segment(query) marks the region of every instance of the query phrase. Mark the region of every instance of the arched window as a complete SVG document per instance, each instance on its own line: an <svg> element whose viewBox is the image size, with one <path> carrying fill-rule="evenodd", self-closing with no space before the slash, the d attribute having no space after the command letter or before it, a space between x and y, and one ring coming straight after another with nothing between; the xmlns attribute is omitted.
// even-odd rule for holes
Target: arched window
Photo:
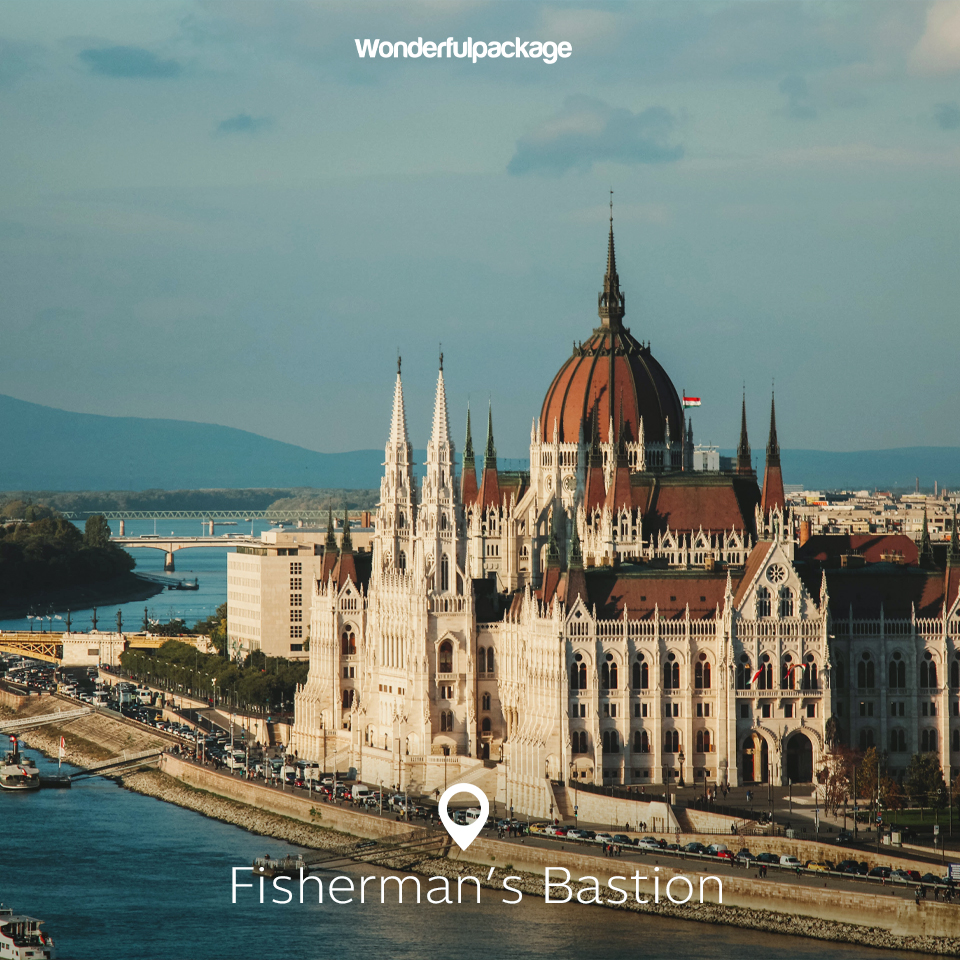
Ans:
<svg viewBox="0 0 960 960"><path fill-rule="evenodd" d="M761 662L759 670L759 675L756 682L756 689L761 690L770 690L774 689L773 684L772 664L768 654L761 655Z"/></svg>
<svg viewBox="0 0 960 960"><path fill-rule="evenodd" d="M440 565L440 585L441 591L446 592L449 590L449 584L450 580L449 573L449 561L446 555L443 555Z"/></svg>
<svg viewBox="0 0 960 960"><path fill-rule="evenodd" d="M834 666L834 670L835 686L839 689L843 689L845 686L845 666L842 658L838 658Z"/></svg>
<svg viewBox="0 0 960 960"><path fill-rule="evenodd" d="M920 748L921 752L937 752L937 731L934 729L923 729L921 732L921 743Z"/></svg>
<svg viewBox="0 0 960 960"><path fill-rule="evenodd" d="M493 674L495 671L494 648L491 646L487 651L487 672Z"/></svg>
<svg viewBox="0 0 960 960"><path fill-rule="evenodd" d="M356 641L353 627L348 625L344 629L341 635L341 652L343 656L356 655Z"/></svg>
<svg viewBox="0 0 960 960"><path fill-rule="evenodd" d="M955 659L951 664L950 669L950 687L955 690L960 688L960 661Z"/></svg>
<svg viewBox="0 0 960 960"><path fill-rule="evenodd" d="M606 661L601 666L601 688L605 690L614 690L618 688L618 674L617 665L613 660L612 654L606 654Z"/></svg>
<svg viewBox="0 0 960 960"><path fill-rule="evenodd" d="M905 662L899 652L895 652L892 659L889 664L888 675L888 686L892 689L902 689L906 687L905 666Z"/></svg>
<svg viewBox="0 0 960 960"><path fill-rule="evenodd" d="M572 748L574 753L588 753L588 741L586 731L573 731L572 738Z"/></svg>
<svg viewBox="0 0 960 960"><path fill-rule="evenodd" d="M347 710L351 709L354 699L354 695L355 691L352 689L344 689L342 692L342 706L343 710Z"/></svg>
<svg viewBox="0 0 960 960"><path fill-rule="evenodd" d="M450 641L444 641L440 646L439 651L438 672L448 674L453 672L453 649Z"/></svg>
<svg viewBox="0 0 960 960"><path fill-rule="evenodd" d="M952 733L952 752L960 752L960 729L954 729Z"/></svg>
<svg viewBox="0 0 960 960"><path fill-rule="evenodd" d="M795 689L795 682L797 669L793 662L790 654L785 655L782 663L781 680L781 689L790 690Z"/></svg>
<svg viewBox="0 0 960 960"><path fill-rule="evenodd" d="M491 708L491 695L488 693L484 693L482 696L482 709L488 712Z"/></svg>
<svg viewBox="0 0 960 960"><path fill-rule="evenodd" d="M578 666L579 687L582 691L587 689L587 667L585 662L581 662Z"/></svg>
<svg viewBox="0 0 960 960"><path fill-rule="evenodd" d="M745 653L741 657L736 669L735 687L740 690L749 689L752 675L752 670L749 658Z"/></svg>
<svg viewBox="0 0 960 960"><path fill-rule="evenodd" d="M789 618L794 616L794 594L790 587L782 586L779 591L779 614L780 618Z"/></svg>
<svg viewBox="0 0 960 960"><path fill-rule="evenodd" d="M756 614L758 619L770 618L771 614L771 597L770 592L764 585L757 588L756 599Z"/></svg>
<svg viewBox="0 0 960 960"><path fill-rule="evenodd" d="M871 688L875 687L875 666L868 652L864 652L857 666L857 672L858 688Z"/></svg>
<svg viewBox="0 0 960 960"><path fill-rule="evenodd" d="M643 730L634 731L633 748L634 752L639 753L649 753L649 740L647 732Z"/></svg>
<svg viewBox="0 0 960 960"><path fill-rule="evenodd" d="M580 674L579 669L580 664L573 662L570 666L569 674L570 678L570 688L574 691L581 689L579 681Z"/></svg>
<svg viewBox="0 0 960 960"><path fill-rule="evenodd" d="M675 654L668 654L668 659L664 664L663 673L664 671L664 689L679 689L680 685L680 673L679 664L675 659Z"/></svg>
<svg viewBox="0 0 960 960"><path fill-rule="evenodd" d="M484 673L486 669L486 648L482 646L478 648L478 670L480 673Z"/></svg>
<svg viewBox="0 0 960 960"><path fill-rule="evenodd" d="M667 730L664 734L664 753L677 753L679 750L679 731L675 730Z"/></svg>
<svg viewBox="0 0 960 960"><path fill-rule="evenodd" d="M400 571L406 571L406 555L405 551L401 550L398 553L397 566ZM401 517L402 520L402 514Z"/></svg>
<svg viewBox="0 0 960 960"><path fill-rule="evenodd" d="M933 661L931 652L926 651L920 665L920 688L937 688L937 674L936 663Z"/></svg>
<svg viewBox="0 0 960 960"><path fill-rule="evenodd" d="M891 729L889 733L889 749L891 753L906 753L906 742L905 731L902 729Z"/></svg>
<svg viewBox="0 0 960 960"><path fill-rule="evenodd" d="M619 735L616 730L603 731L602 738L602 749L604 754L616 754L620 752Z"/></svg>
<svg viewBox="0 0 960 960"><path fill-rule="evenodd" d="M696 753L707 753L711 752L711 740L709 730L698 730L696 736Z"/></svg>
<svg viewBox="0 0 960 960"><path fill-rule="evenodd" d="M873 728L864 728L860 730L859 736L860 750L865 751L875 746L875 736Z"/></svg>
<svg viewBox="0 0 960 960"><path fill-rule="evenodd" d="M711 689L711 666L705 654L701 653L695 667L695 689Z"/></svg>
<svg viewBox="0 0 960 960"><path fill-rule="evenodd" d="M490 717L483 717L481 725L481 729L482 733L489 734L491 731L491 721Z"/></svg>
<svg viewBox="0 0 960 960"><path fill-rule="evenodd" d="M819 689L818 667L813 654L807 654L805 668L802 673L801 682L802 689L807 690L815 690Z"/></svg>
<svg viewBox="0 0 960 960"><path fill-rule="evenodd" d="M649 668L642 653L637 655L637 660L633 665L633 689L649 689Z"/></svg>

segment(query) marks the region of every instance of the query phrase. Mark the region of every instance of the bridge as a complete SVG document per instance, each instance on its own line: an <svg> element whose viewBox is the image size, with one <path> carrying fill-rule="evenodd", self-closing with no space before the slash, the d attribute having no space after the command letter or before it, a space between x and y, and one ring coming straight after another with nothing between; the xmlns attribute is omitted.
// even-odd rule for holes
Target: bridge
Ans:
<svg viewBox="0 0 960 960"><path fill-rule="evenodd" d="M62 662L63 656L63 648L62 635L56 634L40 634L23 631L12 631L10 632L0 632L0 652L15 654L28 658L58 664Z"/></svg>
<svg viewBox="0 0 960 960"><path fill-rule="evenodd" d="M83 707L63 711L20 719L0 722L0 735L15 734L49 724L77 719L92 712L92 707Z"/></svg>
<svg viewBox="0 0 960 960"><path fill-rule="evenodd" d="M262 546L262 540L245 535L198 536L166 537L155 535L128 536L121 535L111 537L111 541L126 549L147 548L165 551L164 572L175 572L174 553L182 549L202 547L213 548L235 547L239 545Z"/></svg>
<svg viewBox="0 0 960 960"><path fill-rule="evenodd" d="M142 633L108 633L96 631L88 633L33 633L26 631L0 631L0 653L7 653L60 665L65 662L69 665L86 665L95 666L102 663L117 664L119 653L126 649L157 649L170 639L200 647L201 652L205 652L209 637L186 635L173 637L157 636Z"/></svg>

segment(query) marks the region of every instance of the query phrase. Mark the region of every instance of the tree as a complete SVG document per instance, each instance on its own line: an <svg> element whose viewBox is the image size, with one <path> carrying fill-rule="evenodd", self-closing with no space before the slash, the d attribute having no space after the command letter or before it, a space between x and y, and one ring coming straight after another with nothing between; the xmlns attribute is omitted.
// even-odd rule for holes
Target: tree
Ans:
<svg viewBox="0 0 960 960"><path fill-rule="evenodd" d="M108 523L104 516L99 514L88 517L85 526L84 541L86 546L95 549L107 547L110 543L111 531Z"/></svg>
<svg viewBox="0 0 960 960"><path fill-rule="evenodd" d="M836 816L840 806L849 798L849 786L852 778L854 755L848 748L842 745L836 745L826 753L822 766L817 775L817 781L824 786L824 798L825 808L834 810L832 815Z"/></svg>
<svg viewBox="0 0 960 960"><path fill-rule="evenodd" d="M872 803L876 802L878 794L878 782L881 778L880 767L884 756L874 747L870 747L860 759L857 771L856 796L860 799L864 799Z"/></svg>
<svg viewBox="0 0 960 960"><path fill-rule="evenodd" d="M948 795L938 757L935 753L913 754L908 768L905 783L907 793L913 802L923 806L941 806Z"/></svg>

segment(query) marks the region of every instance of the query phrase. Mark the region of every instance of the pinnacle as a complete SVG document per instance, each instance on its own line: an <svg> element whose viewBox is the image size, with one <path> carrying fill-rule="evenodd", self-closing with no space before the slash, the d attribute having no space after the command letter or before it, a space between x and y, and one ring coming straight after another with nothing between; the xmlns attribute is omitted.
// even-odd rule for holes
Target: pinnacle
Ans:
<svg viewBox="0 0 960 960"><path fill-rule="evenodd" d="M488 421L486 446L484 456L484 470L491 468L496 469L496 459L497 457L493 434L492 415L492 402L488 409Z"/></svg>
<svg viewBox="0 0 960 960"><path fill-rule="evenodd" d="M433 418L433 427L431 441L436 449L443 443L451 445L450 433L443 371L441 366L438 377Z"/></svg>
<svg viewBox="0 0 960 960"><path fill-rule="evenodd" d="M407 426L401 376L399 370L396 379L390 433L387 445L409 444L409 436Z"/></svg>

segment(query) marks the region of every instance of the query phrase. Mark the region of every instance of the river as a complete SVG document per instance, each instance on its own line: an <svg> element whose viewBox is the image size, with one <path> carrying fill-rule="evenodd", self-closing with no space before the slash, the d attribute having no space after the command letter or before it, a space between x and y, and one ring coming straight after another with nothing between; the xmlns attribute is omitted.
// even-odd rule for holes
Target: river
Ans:
<svg viewBox="0 0 960 960"><path fill-rule="evenodd" d="M789 957L793 960L886 960L919 956L618 912L593 907L548 904L528 894L518 906L505 906L496 890L483 890L480 903L446 906L396 902L395 895L365 904L260 905L256 896L231 904L231 867L249 865L255 855L298 852L296 848L126 790L105 778L78 782L73 788L17 795L0 791L0 826L5 836L0 861L0 901L41 919L57 943L61 960L250 960L331 957L341 960L372 960L377 957L452 960L555 960L568 957L576 960L754 958ZM56 767L55 762L37 758L44 773ZM358 877L360 869L335 871ZM364 876L377 871L364 866Z"/></svg>
<svg viewBox="0 0 960 960"><path fill-rule="evenodd" d="M97 613L99 630L106 631L115 630L117 609L121 611L124 629L130 631L141 630L146 606L149 618L163 622L182 617L190 626L213 613L227 598L226 554L231 551L226 547L183 548L175 553L176 577L186 580L199 580L199 591L165 591L146 600L98 607ZM192 536L207 535L199 521L127 521L124 526L127 537L157 532L163 535ZM164 551L150 548L133 548L128 551L136 562L136 571L163 575ZM217 533L251 533L251 527L257 536L271 525L263 520L252 523L241 523L236 526L217 526ZM41 621L23 618L0 620L0 630L41 630ZM72 630L82 632L92 629L92 609L72 610ZM42 629L65 630L65 620L43 619ZM118 532L119 522L113 521L114 534Z"/></svg>

